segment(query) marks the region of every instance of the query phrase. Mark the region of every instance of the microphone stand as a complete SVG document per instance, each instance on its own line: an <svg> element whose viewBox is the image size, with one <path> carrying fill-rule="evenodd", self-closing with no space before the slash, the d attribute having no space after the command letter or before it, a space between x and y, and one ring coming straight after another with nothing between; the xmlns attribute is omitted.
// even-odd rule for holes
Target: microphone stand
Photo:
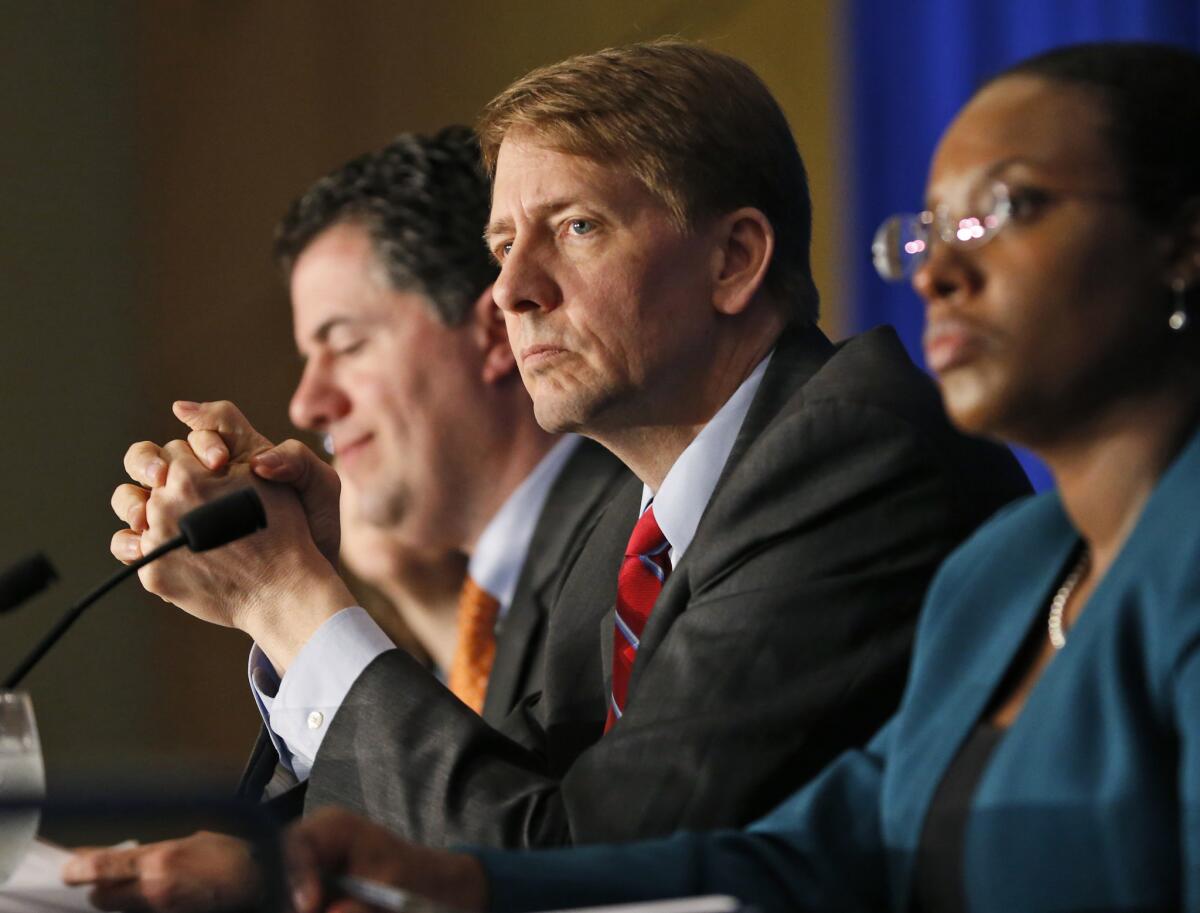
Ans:
<svg viewBox="0 0 1200 913"><path fill-rule="evenodd" d="M136 561L118 571L99 587L85 596L65 614L6 679L1 687L7 690L14 689L37 663L74 623L87 608L125 579L149 563L186 544L195 553L221 546L267 526L267 518L261 501L253 488L244 488L193 509L179 519L180 535L168 541Z"/></svg>
<svg viewBox="0 0 1200 913"><path fill-rule="evenodd" d="M11 674L4 680L3 690L11 690L17 687L28 673L75 622L89 606L142 567L165 554L186 544L186 538L181 535L168 541L133 563L120 569L99 587L88 594L65 613Z"/></svg>

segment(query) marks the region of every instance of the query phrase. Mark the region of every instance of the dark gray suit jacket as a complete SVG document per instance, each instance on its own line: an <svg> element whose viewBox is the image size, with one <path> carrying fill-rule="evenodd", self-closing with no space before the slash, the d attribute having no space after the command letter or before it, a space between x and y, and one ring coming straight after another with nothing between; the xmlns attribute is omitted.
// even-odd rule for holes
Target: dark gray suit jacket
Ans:
<svg viewBox="0 0 1200 913"><path fill-rule="evenodd" d="M492 724L499 724L522 698L540 691L543 677L543 655L549 609L555 599L565 561L602 508L631 476L625 468L606 448L583 438L563 466L551 487L536 525L510 606L497 629L496 653L485 697L483 719ZM238 797L258 802L276 770L278 758L264 727L260 732L238 789ZM305 788L302 784L272 800L279 818L285 821L298 816L303 805Z"/></svg>
<svg viewBox="0 0 1200 913"><path fill-rule="evenodd" d="M357 681L330 727L313 769L306 805L345 804L422 843L528 846L646 837L678 829L744 824L772 807L848 746L860 744L892 713L903 685L916 612L927 583L943 557L997 507L1029 488L1008 452L955 434L928 379L908 359L891 330L876 330L835 347L813 326L783 335L689 549L668 580L644 632L622 720L602 738L617 570L638 509L640 484L632 480L608 505L573 558L549 620L544 684L494 728L466 710L398 650L380 656Z"/></svg>
<svg viewBox="0 0 1200 913"><path fill-rule="evenodd" d="M489 724L498 725L522 699L542 691L543 652L550 609L558 593L564 564L606 503L632 476L621 462L607 450L591 440L582 439L552 486L531 540L510 608L497 627L497 651L488 682L482 716Z"/></svg>

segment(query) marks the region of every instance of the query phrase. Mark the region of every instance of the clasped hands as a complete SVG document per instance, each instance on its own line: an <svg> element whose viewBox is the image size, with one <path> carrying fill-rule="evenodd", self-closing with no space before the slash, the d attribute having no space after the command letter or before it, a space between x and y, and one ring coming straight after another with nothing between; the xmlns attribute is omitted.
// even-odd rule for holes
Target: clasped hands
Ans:
<svg viewBox="0 0 1200 913"><path fill-rule="evenodd" d="M319 624L354 601L336 573L339 538L339 483L335 470L294 439L277 446L256 432L232 402L196 403L179 401L172 411L190 429L186 438L160 446L147 441L132 445L126 453L123 466L135 484L122 484L112 494L112 509L129 526L113 535L110 551L121 561L129 564L177 534L179 517L193 508L238 487L253 485L264 502L269 528L207 554L173 553L138 571L142 586L203 620L240 629L250 634L282 673ZM253 905L261 890L261 877L247 844L235 837L203 832L181 839L124 849L82 849L63 869L67 883L93 885L92 899L101 909L181 913L242 909ZM289 871L296 909L307 912L326 908L348 913L367 907L325 896L325 875L353 874L408 888L463 910L482 908L485 889L482 869L472 857L417 847L346 811L325 809L293 827L288 838Z"/></svg>
<svg viewBox="0 0 1200 913"><path fill-rule="evenodd" d="M231 402L195 403L175 402L173 412L190 430L185 440L174 440L163 446L143 441L128 448L123 465L134 484L122 484L112 493L112 509L129 526L112 536L111 551L121 562L130 563L177 534L179 518L192 508L241 486L254 485L263 501L268 519L268 529L203 555L177 551L139 570L142 587L203 620L243 630L257 642L282 674L314 631L335 613L355 602L336 571L340 533L338 504L340 486L335 470L295 439L276 446L257 432Z"/></svg>

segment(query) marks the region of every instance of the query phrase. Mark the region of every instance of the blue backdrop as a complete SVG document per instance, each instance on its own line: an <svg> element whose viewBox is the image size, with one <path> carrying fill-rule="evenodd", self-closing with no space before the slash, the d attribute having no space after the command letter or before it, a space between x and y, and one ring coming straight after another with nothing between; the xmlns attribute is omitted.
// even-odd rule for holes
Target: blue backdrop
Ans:
<svg viewBox="0 0 1200 913"><path fill-rule="evenodd" d="M886 322L896 326L910 353L921 364L922 307L910 287L886 285L874 272L868 248L875 229L891 212L920 210L927 168L938 136L984 78L1032 54L1062 44L1105 39L1148 39L1174 42L1200 50L1200 0L867 0L850 0L845 31L849 43L846 60L852 107L850 233L853 245L848 286L851 326L858 331ZM1026 454L1019 454L1036 486L1043 488L1051 483L1045 469Z"/></svg>

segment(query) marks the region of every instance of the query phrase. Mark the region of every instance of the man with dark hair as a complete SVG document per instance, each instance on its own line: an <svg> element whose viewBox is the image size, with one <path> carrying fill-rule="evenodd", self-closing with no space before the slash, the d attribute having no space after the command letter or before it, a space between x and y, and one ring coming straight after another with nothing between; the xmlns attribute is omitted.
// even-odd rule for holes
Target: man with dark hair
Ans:
<svg viewBox="0 0 1200 913"><path fill-rule="evenodd" d="M363 671L341 705L314 766L307 803L348 805L424 843L530 846L630 839L686 828L743 824L770 808L845 748L863 742L890 714L903 684L914 619L925 586L941 558L993 510L1027 487L1010 454L953 433L932 387L886 329L834 346L815 326L816 297L808 267L809 208L803 166L783 116L764 84L741 62L696 45L666 40L571 59L527 75L493 102L480 125L484 154L495 173L487 241L501 268L493 292L542 428L581 431L613 452L637 475L608 503L569 563L549 622L542 692L494 729L441 706L433 688L413 687L403 656L387 653ZM187 486L216 490L185 457L170 467L162 503L168 518L196 502ZM198 561L236 593L246 584L202 557ZM135 477L144 478L147 459L172 460L169 447L132 461ZM148 544L173 531L165 521Z"/></svg>
<svg viewBox="0 0 1200 913"><path fill-rule="evenodd" d="M459 609L459 638L446 689L406 653L403 667L412 687L436 693L445 713L498 724L539 683L547 614L562 565L582 530L627 474L616 459L590 440L547 434L536 423L489 289L498 271L481 241L490 194L473 132L454 126L431 137L406 134L322 178L291 206L277 230L275 252L291 291L296 343L306 363L289 408L294 425L326 435L355 496L357 513L410 548L436 553L455 548L471 555ZM280 447L284 455L303 453L303 479L292 478L304 502L266 490L273 528L285 514L309 508L296 527L310 543L254 561L257 611L215 596L187 564L169 564L148 588L207 595L205 602L181 596L174 601L207 620L240 627L254 638L249 679L265 723L239 790L245 798L273 798L283 815L297 814L314 761L348 688L381 654L398 652L335 576L339 526L336 504L323 503L309 492L337 493L337 478L329 467L295 441ZM98 872L122 865L145 878L101 880L101 900L117 906L187 889L189 873L216 859L245 860L247 848L231 838L205 834L95 857ZM175 413L191 425L189 458L244 478L250 459L271 448L230 404L176 404ZM114 496L114 508L131 526L113 538L113 553L126 562L146 546L159 515L145 488L124 485ZM287 559L297 553L325 569L317 587ZM174 462L187 446L175 441L162 456ZM131 448L130 460L157 449L145 443ZM238 564L238 556L226 552L220 561ZM138 477L152 487L157 477Z"/></svg>
<svg viewBox="0 0 1200 913"><path fill-rule="evenodd" d="M430 138L405 133L378 151L358 157L315 183L305 194L293 202L277 228L273 251L286 279L290 277L300 256L318 236L337 223L354 222L366 229L381 267L395 289L421 288L437 316L449 327L466 322L479 296L496 278L497 266L480 252L477 226L486 224L489 208L488 188L481 180L478 144L470 128L452 125Z"/></svg>
<svg viewBox="0 0 1200 913"><path fill-rule="evenodd" d="M297 345L307 362L289 408L294 425L329 435L342 474L353 481L360 515L417 549L460 549L472 555L460 608L460 639L448 683L458 697L492 722L503 718L523 692L537 664L554 555L529 547L538 532L568 541L620 471L604 450L573 437L559 441L538 429L516 375L489 291L497 271L479 242L479 226L487 222L488 194L474 134L466 127L451 127L430 138L404 134L378 152L363 155L323 178L293 204L278 227L274 251L292 291ZM261 739L256 758L289 757L305 774L328 727L312 725L316 713L331 718L346 689L375 655L389 647L363 612L356 610L309 644L300 667L292 669L285 703L263 735L274 735L274 752ZM257 649L252 659L255 694L269 724L274 716L263 687L279 687L266 656ZM493 630L500 621L507 629L495 661ZM324 682L320 695L300 690L316 680ZM254 793L254 762L246 786ZM326 692L333 668L338 686ZM486 686L497 661L492 688Z"/></svg>

